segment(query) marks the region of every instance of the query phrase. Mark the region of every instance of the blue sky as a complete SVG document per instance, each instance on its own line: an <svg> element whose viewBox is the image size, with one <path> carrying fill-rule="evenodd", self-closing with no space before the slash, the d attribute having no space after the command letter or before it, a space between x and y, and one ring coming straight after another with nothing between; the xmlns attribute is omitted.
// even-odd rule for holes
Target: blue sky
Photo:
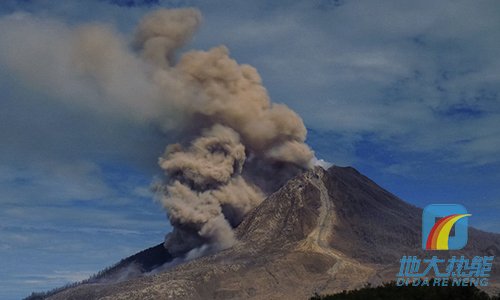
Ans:
<svg viewBox="0 0 500 300"><path fill-rule="evenodd" d="M161 241L170 228L163 212L154 201L148 187L161 174L156 161L171 139L149 124L132 121L120 114L110 115L89 107L73 105L67 97L85 97L77 93L55 92L42 85L47 74L25 75L21 68L51 62L50 58L38 57L39 50L58 42L49 33L30 44L24 41L34 37L29 27L13 28L9 20L28 15L37 19L49 29L95 22L110 24L128 40L142 14L160 7L198 7L204 16L203 24L188 48L204 49L223 44L229 48L233 57L258 69L274 102L285 103L300 114L309 130L308 142L319 157L339 165L352 165L384 187L407 201L422 207L431 203L461 203L472 213L471 224L484 230L500 232L500 55L500 4L496 1L272 1L167 1L111 0L107 1L5 0L0 6L0 168L0 299L12 299L81 279L124 257ZM22 60L15 66L9 58L13 50Z"/></svg>

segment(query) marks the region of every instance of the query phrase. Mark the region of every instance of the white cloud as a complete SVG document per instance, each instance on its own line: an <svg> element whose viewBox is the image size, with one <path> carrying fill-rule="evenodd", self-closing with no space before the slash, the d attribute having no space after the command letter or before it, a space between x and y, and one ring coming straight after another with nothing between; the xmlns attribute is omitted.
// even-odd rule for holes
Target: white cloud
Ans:
<svg viewBox="0 0 500 300"><path fill-rule="evenodd" d="M0 166L0 188L2 191L2 203L19 203L28 197L31 203L40 203L48 198L55 202L65 202L73 200L91 200L100 199L111 196L112 190L105 184L101 169L95 163L83 161L78 162L64 163L53 161L51 162L42 162L25 167L10 167L6 165Z"/></svg>
<svg viewBox="0 0 500 300"><path fill-rule="evenodd" d="M59 285L61 286L68 283L73 282L81 281L88 278L94 273L91 271L67 271L55 270L50 273L45 274L29 273L21 276L17 276L15 279L11 280L13 284L14 283L24 285L43 285L47 286L54 285Z"/></svg>
<svg viewBox="0 0 500 300"><path fill-rule="evenodd" d="M219 38L228 43L235 56L254 65L260 70L274 100L286 102L300 113L308 126L320 130L347 135L371 134L381 143L394 150L427 153L439 153L457 163L482 164L500 162L500 134L493 123L500 123L499 87L497 83L500 78L500 41L496 38L500 33L497 13L500 5L494 1L485 1L477 5L464 1L426 1L412 2L390 1L346 2L330 10L319 10L310 2L298 2L292 5L269 10L260 18L223 17L214 10L208 10L206 17L209 28L204 31L214 33L197 40L205 46ZM485 113L469 116L464 110L461 117L447 115L445 112L457 106L471 107ZM252 16L257 6L247 8Z"/></svg>
<svg viewBox="0 0 500 300"><path fill-rule="evenodd" d="M219 44L227 44L236 60L257 66L275 102L285 102L299 112L313 131L311 142L325 159L341 165L367 162L357 151L357 144L367 140L390 151L405 153L425 153L410 162L371 162L379 169L398 176L418 172L418 168L444 161L459 165L477 165L498 164L500 160L500 108L499 104L500 48L497 1L395 1L345 1L343 5L329 9L317 9L318 1L209 1L186 1L201 7L205 21L194 41L195 47L204 49ZM125 109L132 99L151 92L144 79L126 76L130 69L120 69L118 74L110 73L116 80L103 105L98 109L99 90L67 68L71 55L68 51L76 27L88 20L114 24L122 36L116 43L117 59L131 61L127 66L134 70L143 68L127 55L127 37L139 18L148 8L128 9L97 1L21 1L5 0L0 5L0 9L18 14L1 18L0 27L0 90L4 98L0 102L0 221L2 269L11 274L19 265L6 265L21 254L30 259L29 266L38 270L18 276L16 282L4 279L0 288L19 297L19 286L26 290L51 288L84 277L88 271L72 273L62 269L97 270L162 238L162 230L169 231L164 216L147 200L151 196L146 183L130 178L128 171L107 172L99 163L104 162L137 167L148 177L155 172L156 160L167 143L166 138L141 122L141 116L156 113L155 103L138 112ZM478 110L478 114L446 114L455 107ZM476 225L493 230L498 227L493 216ZM88 256L91 267L78 265L83 251ZM71 199L84 200L88 207L72 206ZM161 1L166 5L182 6L184 1ZM119 116L105 113L115 109ZM447 172L440 175L454 181ZM462 180L466 184L475 173ZM16 70L18 77L12 77L12 69ZM37 72L27 72L32 66Z"/></svg>

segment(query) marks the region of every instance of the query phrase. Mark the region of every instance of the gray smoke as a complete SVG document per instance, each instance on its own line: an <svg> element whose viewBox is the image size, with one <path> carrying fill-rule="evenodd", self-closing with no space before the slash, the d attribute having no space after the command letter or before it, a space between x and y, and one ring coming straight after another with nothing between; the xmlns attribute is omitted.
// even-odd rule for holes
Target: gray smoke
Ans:
<svg viewBox="0 0 500 300"><path fill-rule="evenodd" d="M104 114L119 115L135 122L153 123L162 129L168 137L179 136L178 143L168 146L159 163L167 178L159 185L160 200L174 229L166 238L165 245L174 256L191 258L229 247L235 243L233 230L249 211L261 203L264 197L277 189L290 178L310 167L315 158L310 148L305 144L306 129L301 118L285 105L272 103L256 69L249 65L239 64L231 58L227 47L219 46L206 51L190 51L178 53L190 40L201 23L201 13L195 9L162 9L145 16L140 22L131 42L107 25L93 24L74 28L58 22L39 19L26 15L17 15L0 19L0 62L38 87L56 94L56 98L77 104Z"/></svg>
<svg viewBox="0 0 500 300"><path fill-rule="evenodd" d="M309 166L314 155L305 143L306 131L304 124L297 114L284 105L272 104L256 69L248 65L241 65L229 57L228 49L222 46L206 51L190 51L182 55L176 63L174 59L174 51L187 42L200 22L199 11L190 10L161 10L146 16L140 23L135 40L135 46L141 50L141 56L158 68L154 76L158 85L169 91L178 91L173 104L184 120L185 137L190 136L189 142L170 145L159 161L160 167L165 171L167 179L162 188L161 201L175 230L166 237L165 246L174 255L198 256L229 247L235 243L233 228L238 225L249 211L261 203L266 193L273 191L288 179Z"/></svg>

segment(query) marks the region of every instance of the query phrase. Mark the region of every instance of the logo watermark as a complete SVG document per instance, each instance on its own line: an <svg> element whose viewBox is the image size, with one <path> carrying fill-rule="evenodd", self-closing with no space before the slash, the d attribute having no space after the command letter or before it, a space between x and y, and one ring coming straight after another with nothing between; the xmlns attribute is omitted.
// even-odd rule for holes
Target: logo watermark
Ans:
<svg viewBox="0 0 500 300"><path fill-rule="evenodd" d="M468 217L472 214L468 214L466 209L462 205L452 204L433 204L426 207L423 212L422 221L422 248L425 250L459 250L466 246L468 237ZM453 226L454 228L454 236L450 236Z"/></svg>
<svg viewBox="0 0 500 300"><path fill-rule="evenodd" d="M453 256L447 259L442 259L437 256L433 256L427 259L421 259L416 256L403 256L400 261L401 265L396 282L398 286L408 285L419 286L428 286L431 284L434 286L488 286L490 273L494 256L476 256L471 259L466 258L463 256ZM431 278L434 278L433 282Z"/></svg>
<svg viewBox="0 0 500 300"><path fill-rule="evenodd" d="M431 286L488 286L494 256L475 256L471 259L464 256L452 256L446 259L435 255L430 258L425 258L421 259L416 256L403 256L400 261L400 269L398 273L396 282L398 286ZM462 205L452 204L433 204L428 206L423 210L422 221L422 249L427 250L459 250L466 246L468 239L468 219L471 215L467 211Z"/></svg>

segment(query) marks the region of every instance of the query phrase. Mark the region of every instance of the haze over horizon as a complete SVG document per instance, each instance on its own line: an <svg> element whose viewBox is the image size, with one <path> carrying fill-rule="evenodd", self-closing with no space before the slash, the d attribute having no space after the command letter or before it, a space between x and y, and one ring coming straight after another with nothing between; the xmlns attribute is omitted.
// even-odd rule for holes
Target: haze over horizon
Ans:
<svg viewBox="0 0 500 300"><path fill-rule="evenodd" d="M203 24L185 49L206 49L226 44L232 57L257 69L273 102L286 104L301 116L308 130L307 144L315 151L317 157L343 166L351 165L402 199L421 207L431 203L461 203L471 212L470 225L487 231L500 232L500 185L500 84L500 27L500 5L494 1L483 1L472 4L467 1L373 2L327 1L283 1L279 3L214 1L209 4L198 1L103 1L7 1L0 3L0 91L3 96L0 105L0 212L1 298L12 299L81 279L136 251L158 243L171 229L161 208L154 201L148 186L162 173L156 162L173 137L167 137L148 123L132 121L126 113L110 114L93 106L74 105L86 102L85 95L68 88L68 94L54 92L46 88L48 75L25 72L29 68L50 68L58 53L45 57L51 45L58 42L58 31L88 23L106 23L128 40L143 15L158 8L197 7L203 15ZM33 21L19 26L19 18Z"/></svg>

